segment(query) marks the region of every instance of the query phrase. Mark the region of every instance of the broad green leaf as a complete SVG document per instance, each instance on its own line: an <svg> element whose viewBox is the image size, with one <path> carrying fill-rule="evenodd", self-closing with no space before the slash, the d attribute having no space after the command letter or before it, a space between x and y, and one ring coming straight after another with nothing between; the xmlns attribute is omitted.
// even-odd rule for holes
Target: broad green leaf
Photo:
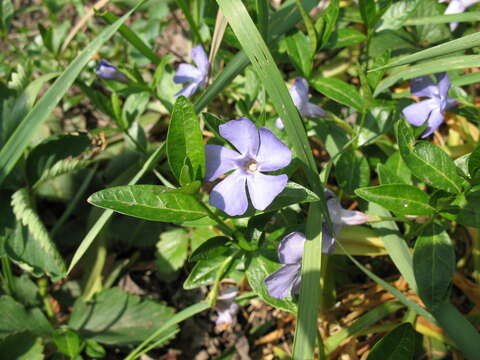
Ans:
<svg viewBox="0 0 480 360"><path fill-rule="evenodd" d="M336 31L331 34L329 42L325 46L325 48L332 49L336 49L344 47L347 47L358 44L366 40L366 36L359 31L353 28L347 27L348 28L343 28Z"/></svg>
<svg viewBox="0 0 480 360"><path fill-rule="evenodd" d="M197 262L191 271L189 275L183 284L183 288L188 290L196 288L214 283L217 272L221 267L224 262L228 259L228 255L232 253L231 251L223 255L214 258L210 258ZM237 258L237 261L233 261L224 272L226 277L234 273L235 269L239 262Z"/></svg>
<svg viewBox="0 0 480 360"><path fill-rule="evenodd" d="M374 92L374 96L378 95L389 88L391 86L399 82L425 75L429 75L441 72L445 72L453 70L459 70L469 68L478 67L480 63L480 55L464 55L460 56L456 55L457 56L444 57L440 59L422 62L422 63L406 67L393 73L389 76L385 78L379 83Z"/></svg>
<svg viewBox="0 0 480 360"><path fill-rule="evenodd" d="M297 306L290 298L282 299L273 298L268 293L265 283L265 278L270 274L279 269L279 264L260 254L255 254L251 259L246 272L247 279L249 284L252 289L262 300L276 308L284 310L293 313L297 313Z"/></svg>
<svg viewBox="0 0 480 360"><path fill-rule="evenodd" d="M285 40L288 55L296 69L302 74L302 76L308 79L311 75L313 63L313 55L315 55L311 53L311 41L306 35L299 31L293 35L286 37Z"/></svg>
<svg viewBox="0 0 480 360"><path fill-rule="evenodd" d="M323 48L328 43L331 36L335 28L335 27L339 13L340 7L340 0L331 0L327 8L322 12L321 17L323 24L323 32L319 33L321 42L320 43L320 48Z"/></svg>
<svg viewBox="0 0 480 360"><path fill-rule="evenodd" d="M156 262L157 270L161 279L165 278L170 279L174 273L182 267L188 255L188 247L189 241L187 232L183 229L175 229L163 232L160 236L160 240L156 245L157 250L156 257Z"/></svg>
<svg viewBox="0 0 480 360"><path fill-rule="evenodd" d="M57 351L62 354L66 355L71 359L75 359L80 353L82 349L82 339L75 331L69 330L64 331L60 330L55 333L53 340L57 348Z"/></svg>
<svg viewBox="0 0 480 360"><path fill-rule="evenodd" d="M103 30L73 61L62 74L46 92L34 107L26 116L6 143L0 150L0 183L2 183L10 172L29 144L32 137L41 125L47 118L78 76L86 64L90 61L92 57L107 40L110 39L120 26L144 1L140 1L137 5L117 21Z"/></svg>
<svg viewBox="0 0 480 360"><path fill-rule="evenodd" d="M335 164L335 176L340 187L348 194L352 195L357 188L368 186L370 182L370 171L368 162L365 156L359 150L346 151L342 153Z"/></svg>
<svg viewBox="0 0 480 360"><path fill-rule="evenodd" d="M428 194L413 186L405 184L385 184L387 185L382 185L357 189L355 192L358 196L368 201L372 201L393 212L400 215L433 215L435 210L429 203L429 198Z"/></svg>
<svg viewBox="0 0 480 360"><path fill-rule="evenodd" d="M412 134L412 128L404 121L399 121L397 128L397 139L400 151L402 157L414 176L432 186L453 193L457 193L461 192L463 180L457 173L457 169L452 159L441 149L430 142L422 141L416 144Z"/></svg>
<svg viewBox="0 0 480 360"><path fill-rule="evenodd" d="M89 302L84 302L81 298L75 302L68 325L72 329L77 330L85 339L92 339L101 343L107 344L124 345L137 343L143 340L154 332L159 327L166 323L174 314L173 309L150 299L142 299L138 296L127 293L117 288L104 289L99 293ZM171 327L170 331L175 333L175 327Z"/></svg>
<svg viewBox="0 0 480 360"><path fill-rule="evenodd" d="M211 238L204 242L195 249L189 259L189 261L197 261L211 259L224 254L230 249L227 245L230 240L229 238L222 236L216 236Z"/></svg>
<svg viewBox="0 0 480 360"><path fill-rule="evenodd" d="M446 25L438 24L425 24L423 25L416 26L416 33L418 37L418 42L426 42L430 44L440 42L449 39L451 35L450 30ZM424 0L420 1L419 5L416 10L413 18L428 16L432 16L441 15L444 11L441 5L435 0Z"/></svg>
<svg viewBox="0 0 480 360"><path fill-rule="evenodd" d="M45 172L50 170L56 163L67 158L76 157L83 153L89 146L91 142L86 134L72 135L63 134L50 137L38 145L29 153L26 164L26 170L30 183L34 184Z"/></svg>
<svg viewBox="0 0 480 360"><path fill-rule="evenodd" d="M448 296L455 267L455 254L453 245L447 232L438 224L432 223L423 231L422 235L417 238L415 245L413 256L414 273L418 287L418 293L424 303L430 308L434 308L446 300Z"/></svg>
<svg viewBox="0 0 480 360"><path fill-rule="evenodd" d="M394 30L400 28L405 22L408 18L412 16L416 8L422 0L400 0L393 3L385 12L381 17L376 28L376 32L379 32L383 30Z"/></svg>
<svg viewBox="0 0 480 360"><path fill-rule="evenodd" d="M311 84L316 90L324 95L329 98L341 104L351 107L360 112L362 112L364 108L364 102L356 87L343 81L339 79L333 78L314 78Z"/></svg>
<svg viewBox="0 0 480 360"><path fill-rule="evenodd" d="M18 223L15 235L11 236L6 247L9 254L12 255L14 260L24 262L35 269L36 272L44 272L54 279L58 280L65 275L65 265L62 258L48 232L36 211L29 194L27 188L22 188L13 194L11 204Z"/></svg>
<svg viewBox="0 0 480 360"><path fill-rule="evenodd" d="M174 189L161 186L149 185L128 185L109 188L95 193L89 197L88 202L96 206L116 211L123 214L140 218L147 220L178 223L191 220L195 220L208 215L205 209L193 195L183 192L182 189Z"/></svg>
<svg viewBox="0 0 480 360"><path fill-rule="evenodd" d="M199 122L192 105L185 97L181 96L176 100L173 108L171 120L167 136L167 156L169 164L173 174L179 179L186 160L189 167L191 167L191 181L198 180L203 180L205 173L205 153L203 140Z"/></svg>
<svg viewBox="0 0 480 360"><path fill-rule="evenodd" d="M369 354L367 360L402 360L413 359L415 348L415 331L410 323L405 323L400 325L386 335L374 345Z"/></svg>
<svg viewBox="0 0 480 360"><path fill-rule="evenodd" d="M352 324L340 330L328 338L324 343L326 355L328 355L335 351L343 342L351 336L356 334L366 329L388 315L393 313L404 307L401 303L395 302L385 302L364 314L360 317Z"/></svg>
<svg viewBox="0 0 480 360"><path fill-rule="evenodd" d="M378 164L377 171L381 184L402 183L408 184L412 184L411 173L409 169L403 160L399 152L397 151L387 159L387 161L383 164Z"/></svg>
<svg viewBox="0 0 480 360"><path fill-rule="evenodd" d="M470 226L480 228L480 191L475 191L470 193L465 196L460 196L457 201L452 204L454 206L453 211L455 215L453 219L459 223L466 226Z"/></svg>
<svg viewBox="0 0 480 360"><path fill-rule="evenodd" d="M144 112L148 104L150 98L150 94L145 91L142 92L134 93L128 96L126 99L122 109L121 126L124 130L129 129L132 124L139 119Z"/></svg>
<svg viewBox="0 0 480 360"><path fill-rule="evenodd" d="M44 360L44 346L41 338L30 332L26 331L13 334L0 341L0 353L4 359L15 360Z"/></svg>
<svg viewBox="0 0 480 360"><path fill-rule="evenodd" d="M103 346L102 346L95 341L93 340L88 340L84 343L86 344L85 349L85 351L86 355L91 357L92 358L104 358L106 355L106 351Z"/></svg>
<svg viewBox="0 0 480 360"><path fill-rule="evenodd" d="M371 29L375 23L376 19L376 5L374 0L359 0L359 8L362 19L367 29Z"/></svg>

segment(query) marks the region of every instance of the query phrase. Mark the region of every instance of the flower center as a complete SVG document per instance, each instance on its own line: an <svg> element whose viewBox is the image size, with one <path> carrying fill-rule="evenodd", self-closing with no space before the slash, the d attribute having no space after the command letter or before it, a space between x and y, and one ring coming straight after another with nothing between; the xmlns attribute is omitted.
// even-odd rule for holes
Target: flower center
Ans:
<svg viewBox="0 0 480 360"><path fill-rule="evenodd" d="M258 167L257 166L257 162L255 160L251 159L246 163L245 168L248 172L253 172L257 171Z"/></svg>

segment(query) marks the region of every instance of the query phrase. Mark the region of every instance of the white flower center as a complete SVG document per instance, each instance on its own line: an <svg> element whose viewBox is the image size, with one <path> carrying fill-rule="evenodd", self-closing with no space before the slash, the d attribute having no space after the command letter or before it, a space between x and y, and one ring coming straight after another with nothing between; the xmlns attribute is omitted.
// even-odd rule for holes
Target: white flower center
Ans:
<svg viewBox="0 0 480 360"><path fill-rule="evenodd" d="M248 172L253 172L257 171L258 168L257 163L255 160L252 159L247 162L245 167Z"/></svg>

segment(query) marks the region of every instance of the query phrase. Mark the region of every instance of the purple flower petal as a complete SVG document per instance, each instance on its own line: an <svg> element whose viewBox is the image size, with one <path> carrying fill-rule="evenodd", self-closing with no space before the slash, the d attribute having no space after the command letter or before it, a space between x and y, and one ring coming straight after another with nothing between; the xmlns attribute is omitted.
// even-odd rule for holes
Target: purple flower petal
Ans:
<svg viewBox="0 0 480 360"><path fill-rule="evenodd" d="M260 140L260 146L256 158L258 165L258 169L261 171L275 171L284 168L290 164L292 156L290 149L273 134L270 130L265 127L261 127L259 130Z"/></svg>
<svg viewBox="0 0 480 360"><path fill-rule="evenodd" d="M431 112L430 116L428 120L428 124L427 128L423 134L422 133L422 138L425 138L431 135L442 123L444 119L444 114L439 110L441 109L435 109Z"/></svg>
<svg viewBox="0 0 480 360"><path fill-rule="evenodd" d="M336 237L340 231L342 226L339 224L333 223L333 230L335 234L335 235L330 231L325 223L324 222L322 229L322 253L326 254L330 254L334 249L336 244Z"/></svg>
<svg viewBox="0 0 480 360"><path fill-rule="evenodd" d="M314 104L307 102L300 111L301 115L313 118L320 118L324 117L326 113L325 112L322 108Z"/></svg>
<svg viewBox="0 0 480 360"><path fill-rule="evenodd" d="M282 264L289 264L300 263L302 259L304 251L304 244L306 240L305 235L299 232L292 232L281 239L278 249L278 258Z"/></svg>
<svg viewBox="0 0 480 360"><path fill-rule="evenodd" d="M205 181L212 181L216 179L227 172L234 169L238 167L237 162L241 157L240 154L235 151L219 145L208 144L205 148L206 162L206 172Z"/></svg>
<svg viewBox="0 0 480 360"><path fill-rule="evenodd" d="M241 170L236 170L213 188L211 194L210 192L209 204L220 209L231 216L235 216L244 214L248 207L248 203L245 186L246 176Z"/></svg>
<svg viewBox="0 0 480 360"><path fill-rule="evenodd" d="M209 65L207 55L201 45L196 45L196 46L192 48L191 55L192 59L198 67L204 78L207 74Z"/></svg>
<svg viewBox="0 0 480 360"><path fill-rule="evenodd" d="M403 109L402 113L403 113L409 123L415 126L419 126L423 125L428 118L433 109L439 107L439 102L435 99L427 99L429 100L424 100L410 105Z"/></svg>
<svg viewBox="0 0 480 360"><path fill-rule="evenodd" d="M265 284L268 292L271 297L280 299L284 298L288 296L296 279L300 276L301 264L288 264L283 266L278 270L265 278Z"/></svg>
<svg viewBox="0 0 480 360"><path fill-rule="evenodd" d="M441 99L446 99L448 96L448 92L450 88L451 84L449 80L448 74L444 72L445 73L439 73L435 74L435 75L437 79L438 90L440 98Z"/></svg>
<svg viewBox="0 0 480 360"><path fill-rule="evenodd" d="M120 82L124 83L128 83L128 78L121 72L115 66L109 62L105 60L102 60L98 62L96 69L96 75L101 78L105 80L111 80Z"/></svg>
<svg viewBox="0 0 480 360"><path fill-rule="evenodd" d="M430 76L422 76L415 78L410 81L410 86L411 94L415 96L422 97L433 97L438 96L438 90L436 86Z"/></svg>
<svg viewBox="0 0 480 360"><path fill-rule="evenodd" d="M275 119L275 125L277 128L278 129L283 131L285 127L283 122L281 118L279 117Z"/></svg>
<svg viewBox="0 0 480 360"><path fill-rule="evenodd" d="M303 105L307 103L308 101L308 93L309 87L308 83L305 79L301 77L297 77L294 82L289 91L291 95L293 101L296 106L299 110L303 108Z"/></svg>
<svg viewBox="0 0 480 360"><path fill-rule="evenodd" d="M286 185L288 180L288 176L284 174L276 176L263 174L258 171L247 176L247 182L250 198L254 207L259 210L264 210L268 206L269 206L276 196L282 192Z"/></svg>
<svg viewBox="0 0 480 360"><path fill-rule="evenodd" d="M219 131L222 137L229 141L242 155L249 155L253 157L257 154L259 146L259 133L254 123L248 118L237 119L231 120L224 124L219 126Z"/></svg>
<svg viewBox="0 0 480 360"><path fill-rule="evenodd" d="M444 106L444 109L442 110L446 110L457 105L458 104L457 100L456 100L452 98L447 98L446 102Z"/></svg>
<svg viewBox="0 0 480 360"><path fill-rule="evenodd" d="M202 79L202 75L200 71L194 66L190 64L185 63L181 63L178 68L176 73L173 79L174 82L178 84L190 81L197 81Z"/></svg>
<svg viewBox="0 0 480 360"><path fill-rule="evenodd" d="M343 209L341 209L340 218L342 224L347 225L357 225L364 224L368 222L373 220L373 217L370 216L362 212L358 211L354 211Z"/></svg>
<svg viewBox="0 0 480 360"><path fill-rule="evenodd" d="M184 96L188 98L189 97L195 93L199 87L199 83L195 82L192 82L186 86L176 94L175 93L174 99L175 99L180 96Z"/></svg>
<svg viewBox="0 0 480 360"><path fill-rule="evenodd" d="M221 300L217 302L217 311L218 317L216 320L216 325L225 324L232 324L234 319L234 317L240 308L240 307L237 303L228 301L221 301Z"/></svg>

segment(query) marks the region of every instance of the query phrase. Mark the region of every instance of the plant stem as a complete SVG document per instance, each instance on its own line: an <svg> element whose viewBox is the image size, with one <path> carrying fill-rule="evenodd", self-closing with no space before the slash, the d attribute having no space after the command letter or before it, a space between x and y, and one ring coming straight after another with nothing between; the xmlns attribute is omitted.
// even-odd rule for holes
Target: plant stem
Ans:
<svg viewBox="0 0 480 360"><path fill-rule="evenodd" d="M8 295L12 296L15 292L15 286L14 279L12 273L10 264L10 260L6 256L2 256L1 258L2 270L2 274L3 274L2 278L4 285L4 289Z"/></svg>

